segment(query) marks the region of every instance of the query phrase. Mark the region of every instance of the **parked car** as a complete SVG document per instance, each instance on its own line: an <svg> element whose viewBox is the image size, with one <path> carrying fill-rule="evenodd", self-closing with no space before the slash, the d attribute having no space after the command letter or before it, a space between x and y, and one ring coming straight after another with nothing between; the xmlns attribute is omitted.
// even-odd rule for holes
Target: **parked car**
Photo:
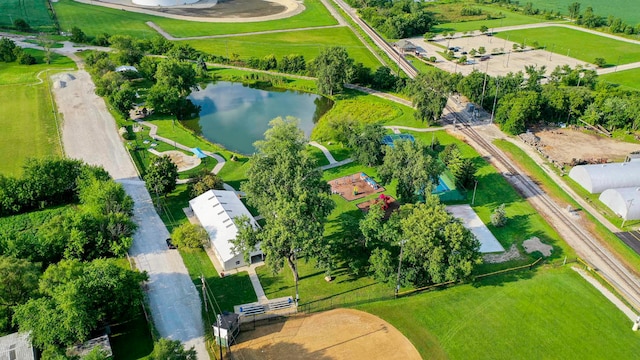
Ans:
<svg viewBox="0 0 640 360"><path fill-rule="evenodd" d="M166 241L166 243L169 249L176 249L176 247L172 242L171 238L167 238Z"/></svg>
<svg viewBox="0 0 640 360"><path fill-rule="evenodd" d="M461 51L461 55L466 55L469 53L467 51L463 51L462 53Z"/></svg>
<svg viewBox="0 0 640 360"><path fill-rule="evenodd" d="M485 61L491 58L491 56L489 55L483 55L480 59L480 61Z"/></svg>

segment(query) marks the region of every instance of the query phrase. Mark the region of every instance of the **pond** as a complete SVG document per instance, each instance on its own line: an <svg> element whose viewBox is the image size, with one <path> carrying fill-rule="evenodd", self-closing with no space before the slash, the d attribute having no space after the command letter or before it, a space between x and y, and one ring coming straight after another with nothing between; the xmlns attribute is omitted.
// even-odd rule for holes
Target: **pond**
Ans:
<svg viewBox="0 0 640 360"><path fill-rule="evenodd" d="M254 88L238 83L220 81L215 83L208 84L203 90L193 92L188 98L195 104L201 107L199 119L184 121L184 125L213 143L220 144L229 150L243 154L249 155L255 152L253 142L263 139L270 120L279 117L293 116L300 119L299 126L308 138L317 121L333 104L331 100L315 94L273 88L265 89Z"/></svg>

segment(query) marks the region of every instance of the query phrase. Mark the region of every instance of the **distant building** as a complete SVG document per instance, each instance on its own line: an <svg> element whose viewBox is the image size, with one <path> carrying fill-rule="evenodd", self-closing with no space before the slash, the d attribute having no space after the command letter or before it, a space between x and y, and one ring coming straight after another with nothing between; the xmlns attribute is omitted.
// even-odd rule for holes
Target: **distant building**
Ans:
<svg viewBox="0 0 640 360"><path fill-rule="evenodd" d="M412 53L412 54L416 52L417 48L414 44L409 41L405 40L400 40L394 44L395 47L400 50L401 53Z"/></svg>
<svg viewBox="0 0 640 360"><path fill-rule="evenodd" d="M640 187L633 187L629 188L625 188L607 189L600 195L599 200L612 210L617 215L626 220L640 220Z"/></svg>
<svg viewBox="0 0 640 360"><path fill-rule="evenodd" d="M115 71L118 72L123 72L127 71L138 72L138 70L133 66L126 65L122 65L115 68Z"/></svg>
<svg viewBox="0 0 640 360"><path fill-rule="evenodd" d="M36 360L36 355L35 350L31 344L28 333L13 333L0 338L0 360Z"/></svg>
<svg viewBox="0 0 640 360"><path fill-rule="evenodd" d="M244 260L243 254L233 254L232 249L233 245L230 241L236 238L238 230L233 218L240 216L246 215L250 220L254 227L259 226L256 221L238 197L234 191L216 190L210 190L188 202L190 206L200 223L208 233L214 253L225 271L247 265ZM251 263L264 260L264 256L258 245L251 254Z"/></svg>

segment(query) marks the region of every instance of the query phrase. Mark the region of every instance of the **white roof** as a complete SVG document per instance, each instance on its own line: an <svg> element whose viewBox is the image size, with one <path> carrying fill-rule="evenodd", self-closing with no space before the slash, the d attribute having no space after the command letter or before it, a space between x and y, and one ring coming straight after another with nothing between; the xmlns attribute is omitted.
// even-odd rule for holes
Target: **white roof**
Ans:
<svg viewBox="0 0 640 360"><path fill-rule="evenodd" d="M640 220L640 187L633 187L629 188L623 188L611 189L605 190L598 198L616 214L627 220Z"/></svg>
<svg viewBox="0 0 640 360"><path fill-rule="evenodd" d="M210 239L218 254L225 262L232 259L236 255L232 251L232 245L230 240L235 239L238 231L233 219L238 216L245 215L249 218L253 226L257 226L256 221L238 197L234 191L218 190L209 190L203 194L189 201L190 206L202 225L209 235Z"/></svg>
<svg viewBox="0 0 640 360"><path fill-rule="evenodd" d="M120 66L116 67L115 71L118 72L131 71L138 72L138 70L133 66L125 65Z"/></svg>
<svg viewBox="0 0 640 360"><path fill-rule="evenodd" d="M29 339L28 333L13 333L0 338L0 360L8 360L12 359L19 360L34 360L35 356L33 348Z"/></svg>
<svg viewBox="0 0 640 360"><path fill-rule="evenodd" d="M607 189L633 187L640 187L640 161L630 162L575 166L569 173L570 177L584 188L591 193L600 193Z"/></svg>

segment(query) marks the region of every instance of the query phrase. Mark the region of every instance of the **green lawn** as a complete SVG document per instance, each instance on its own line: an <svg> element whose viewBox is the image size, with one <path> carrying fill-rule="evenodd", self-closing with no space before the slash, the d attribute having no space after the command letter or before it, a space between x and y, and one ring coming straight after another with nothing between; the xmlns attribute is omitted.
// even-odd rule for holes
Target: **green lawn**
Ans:
<svg viewBox="0 0 640 360"><path fill-rule="evenodd" d="M591 6L593 9L596 15L602 16L606 18L610 15L621 18L630 25L634 26L640 22L640 12L633 8L636 3L629 0L592 0L588 2L582 2L581 13L583 13L587 6ZM561 14L568 15L568 6L576 1L574 0L528 0L535 8L546 9L560 12Z"/></svg>
<svg viewBox="0 0 640 360"><path fill-rule="evenodd" d="M230 57L234 53L239 55L243 60L252 57L260 58L272 54L279 59L284 55L295 54L303 55L308 62L316 57L323 48L338 45L346 48L349 54L356 62L360 62L374 70L378 68L381 64L348 27L337 27L339 28L320 29L257 35L238 36L201 40L192 40L186 41L196 49L208 53Z"/></svg>
<svg viewBox="0 0 640 360"><path fill-rule="evenodd" d="M568 267L557 269L541 269L534 273L526 271L516 274L488 278L475 284L462 285L439 291L435 291L405 298L362 305L357 308L374 314L389 322L410 339L424 359L634 359L640 349L638 334L631 331L631 321L594 288Z"/></svg>
<svg viewBox="0 0 640 360"><path fill-rule="evenodd" d="M184 37L242 33L283 29L290 29L331 25L336 25L336 21L328 12L319 0L305 0L305 9L301 14L285 19L260 22L244 23L209 23L184 21L97 6L78 3L71 0L61 0L54 5L62 31L67 31L75 26L81 28L87 35L94 36L105 32L111 34L125 34L140 38L157 36L157 32L144 23L151 20L175 37Z"/></svg>
<svg viewBox="0 0 640 360"><path fill-rule="evenodd" d="M494 143L512 158L520 167L524 169L527 173L543 190L557 201L561 205L569 204L576 209L581 209L580 205L554 182L529 156L515 145L509 142L503 140L499 140ZM603 225L591 215L583 211L582 213L594 227L597 234L607 243L609 248L619 255L631 268L640 269L640 256L631 249L612 233ZM610 210L601 204L598 199L596 194L591 200L592 205L601 209L601 213L616 225L620 226L621 220L613 215ZM584 198L590 195L583 189L569 178L565 177L567 182L580 196ZM628 224L635 225L632 221Z"/></svg>
<svg viewBox="0 0 640 360"><path fill-rule="evenodd" d="M640 46L572 29L557 27L545 27L540 28L509 31L496 34L496 36L505 39L519 43L525 42L529 46L536 40L540 46L546 46L548 50L562 55L566 55L592 64L597 57L604 58L609 65L630 63L640 61ZM554 69L547 69L550 71Z"/></svg>
<svg viewBox="0 0 640 360"><path fill-rule="evenodd" d="M432 32L455 32L478 31L482 25L486 26L490 29L505 26L511 26L543 22L547 21L542 18L524 15L520 13L512 12L505 8L489 6L480 6L474 3L470 6L477 8L480 8L487 13L492 14L497 17L498 13L502 13L505 17L500 19L464 21L463 17L456 19L452 19L452 21L439 24L433 28Z"/></svg>
<svg viewBox="0 0 640 360"><path fill-rule="evenodd" d="M28 66L14 63L0 63L0 129L0 174L7 175L19 175L25 159L31 157L60 156L62 152L51 98L49 91L48 75L63 68L75 68L75 64L67 58L56 56L50 65L42 64L42 52L31 50L27 50L37 57L40 64ZM39 84L38 73L44 82ZM52 71L45 72L48 68Z"/></svg>
<svg viewBox="0 0 640 360"><path fill-rule="evenodd" d="M640 91L640 67L635 69L627 70L601 75L598 77L603 81L611 83L618 84L625 88Z"/></svg>
<svg viewBox="0 0 640 360"><path fill-rule="evenodd" d="M33 28L41 30L52 30L54 27L54 22L50 15L46 4L48 0L2 0L0 3L0 27L13 26L13 21L20 18L24 20Z"/></svg>
<svg viewBox="0 0 640 360"><path fill-rule="evenodd" d="M114 356L114 358L125 360L130 360L143 359L150 355L153 349L153 341L148 324L143 314L125 323L111 326L111 334L109 338Z"/></svg>

